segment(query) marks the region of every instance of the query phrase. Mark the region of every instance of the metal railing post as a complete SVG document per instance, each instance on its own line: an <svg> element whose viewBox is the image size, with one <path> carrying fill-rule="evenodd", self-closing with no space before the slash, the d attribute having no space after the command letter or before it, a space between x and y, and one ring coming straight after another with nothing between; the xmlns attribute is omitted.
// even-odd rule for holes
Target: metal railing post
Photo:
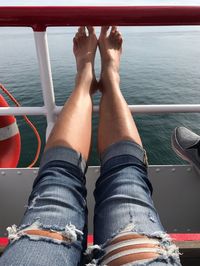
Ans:
<svg viewBox="0 0 200 266"><path fill-rule="evenodd" d="M43 94L44 104L46 110L47 126L46 135L46 139L47 139L50 133L55 122L55 116L54 112L55 106L55 100L53 84L51 68L50 62L49 51L48 46L47 35L46 31L43 31L39 32L34 32L34 36L38 60L40 73L41 82Z"/></svg>

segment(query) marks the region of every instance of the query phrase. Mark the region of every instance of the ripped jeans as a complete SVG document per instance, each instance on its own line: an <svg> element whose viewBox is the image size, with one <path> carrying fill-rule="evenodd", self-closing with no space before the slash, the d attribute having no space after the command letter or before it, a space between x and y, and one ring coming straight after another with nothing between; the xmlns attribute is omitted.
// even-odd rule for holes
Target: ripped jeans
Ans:
<svg viewBox="0 0 200 266"><path fill-rule="evenodd" d="M10 243L0 259L0 266L22 266L33 265L42 266L100 265L152 265L180 265L179 254L178 250L163 229L151 198L152 186L147 176L146 155L144 150L138 145L130 141L121 141L110 146L101 156L101 174L96 184L96 188L94 193L96 202L94 220L94 246L86 250L87 224L87 214L85 180L86 163L82 158L81 154L71 149L63 147L50 148L43 156L38 175L34 182L28 205L21 224L18 229L15 225L8 228ZM130 263L130 255L155 251L157 255L149 259L140 259ZM120 264L120 259L129 258L126 263ZM140 248L140 244L149 244L148 248ZM128 236L128 241L123 240Z"/></svg>

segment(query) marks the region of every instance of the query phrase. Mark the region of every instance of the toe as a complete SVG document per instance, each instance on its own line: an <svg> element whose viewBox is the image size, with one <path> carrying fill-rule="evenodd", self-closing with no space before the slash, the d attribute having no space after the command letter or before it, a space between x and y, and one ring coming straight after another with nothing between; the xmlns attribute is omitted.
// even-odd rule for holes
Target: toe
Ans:
<svg viewBox="0 0 200 266"><path fill-rule="evenodd" d="M90 26L87 26L87 28L89 35L96 33L95 32L95 31L94 27Z"/></svg>
<svg viewBox="0 0 200 266"><path fill-rule="evenodd" d="M73 41L74 45L77 46L77 38L75 37L74 36Z"/></svg>
<svg viewBox="0 0 200 266"><path fill-rule="evenodd" d="M73 48L74 54L77 50L78 48L78 42L76 37L74 37L73 40Z"/></svg>
<svg viewBox="0 0 200 266"><path fill-rule="evenodd" d="M114 36L118 38L121 34L117 31L116 31L112 34L114 34Z"/></svg>
<svg viewBox="0 0 200 266"><path fill-rule="evenodd" d="M85 26L81 26L80 28L79 26L78 33L81 35L85 35L86 34L85 30Z"/></svg>
<svg viewBox="0 0 200 266"><path fill-rule="evenodd" d="M120 32L116 32L115 35L117 39L122 39L122 34Z"/></svg>
<svg viewBox="0 0 200 266"><path fill-rule="evenodd" d="M114 37L118 44L121 45L123 40L122 37L121 33L119 31L115 31L113 34Z"/></svg>
<svg viewBox="0 0 200 266"><path fill-rule="evenodd" d="M119 47L122 47L123 39L120 37L118 40Z"/></svg>
<svg viewBox="0 0 200 266"><path fill-rule="evenodd" d="M103 26L101 27L101 31L100 35L105 36L107 36L107 31L108 33L109 26Z"/></svg>
<svg viewBox="0 0 200 266"><path fill-rule="evenodd" d="M111 30L111 34L115 34L117 31L117 27L116 26L112 26Z"/></svg>
<svg viewBox="0 0 200 266"><path fill-rule="evenodd" d="M76 33L74 38L77 39L78 39L79 35L78 31L77 33Z"/></svg>
<svg viewBox="0 0 200 266"><path fill-rule="evenodd" d="M73 40L73 41L76 46L77 47L78 47L78 43L80 36L81 35L77 32L75 35L74 39Z"/></svg>

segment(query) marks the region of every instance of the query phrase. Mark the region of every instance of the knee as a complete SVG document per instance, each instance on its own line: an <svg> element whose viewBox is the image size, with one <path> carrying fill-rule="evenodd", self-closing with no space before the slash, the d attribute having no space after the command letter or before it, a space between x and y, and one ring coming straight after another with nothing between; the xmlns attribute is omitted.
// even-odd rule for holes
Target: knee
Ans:
<svg viewBox="0 0 200 266"><path fill-rule="evenodd" d="M25 237L31 239L29 240L38 241L44 241L51 242L56 244L60 244L69 245L74 242L81 240L83 235L83 232L77 229L74 225L70 224L65 226L65 228L55 230L55 228L51 228L44 226L37 220L33 224L26 226L22 229L18 229L15 224L12 226L7 228L8 233L8 237L10 241L10 243L12 243L20 239Z"/></svg>
<svg viewBox="0 0 200 266"><path fill-rule="evenodd" d="M170 239L166 234L160 233L155 233L154 236L149 236L135 232L130 231L126 231L118 234L104 245L101 251L104 252L97 261L97 265L117 266L126 265L139 265L139 263L145 263L153 261L157 261L170 263L177 262L177 266L180 263L179 258L179 252L177 247L172 243Z"/></svg>
<svg viewBox="0 0 200 266"><path fill-rule="evenodd" d="M159 257L159 253L161 249L159 245L159 241L156 239L152 239L146 236L141 235L129 232L125 234L121 234L112 239L105 249L105 254L102 260L101 265L115 266L127 264L141 261L154 259L158 257Z"/></svg>

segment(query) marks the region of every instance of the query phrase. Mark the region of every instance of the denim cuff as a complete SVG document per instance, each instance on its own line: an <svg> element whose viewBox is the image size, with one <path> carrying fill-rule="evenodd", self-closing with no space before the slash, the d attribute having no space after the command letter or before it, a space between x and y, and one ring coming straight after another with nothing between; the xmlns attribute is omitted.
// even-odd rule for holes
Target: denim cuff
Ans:
<svg viewBox="0 0 200 266"><path fill-rule="evenodd" d="M135 157L138 159L147 166L148 165L146 151L139 145L133 141L124 140L115 143L109 146L101 155L101 164L103 165L109 160L114 157L124 155L130 155Z"/></svg>
<svg viewBox="0 0 200 266"><path fill-rule="evenodd" d="M87 165L86 162L80 153L70 148L61 146L57 146L49 149L43 154L40 165L40 169L41 169L48 163L52 161L62 161L67 162L76 166L85 174Z"/></svg>

